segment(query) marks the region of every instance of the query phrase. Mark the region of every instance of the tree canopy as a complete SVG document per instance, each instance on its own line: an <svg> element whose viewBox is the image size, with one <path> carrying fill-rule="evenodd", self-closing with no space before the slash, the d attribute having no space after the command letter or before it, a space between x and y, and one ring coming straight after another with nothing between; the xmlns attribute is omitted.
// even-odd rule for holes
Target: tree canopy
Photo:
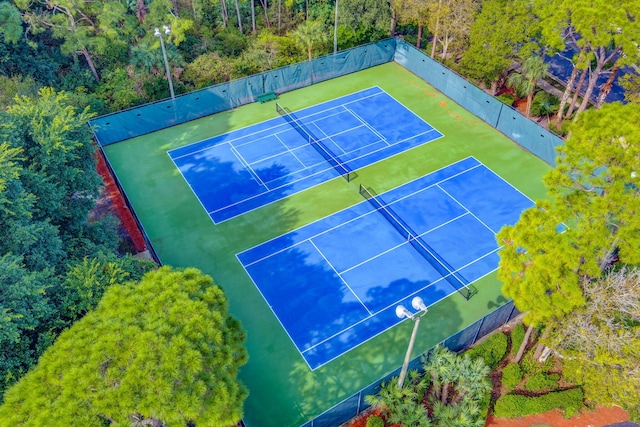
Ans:
<svg viewBox="0 0 640 427"><path fill-rule="evenodd" d="M191 421L199 426L231 426L242 418L242 403L248 392L237 379L238 369L248 358L243 346L244 334L238 322L229 316L227 302L221 289L214 284L211 278L192 268L179 270L163 267L145 275L140 281L113 285L106 291L98 307L61 334L57 341L43 354L36 366L5 394L5 402L0 408L0 423L4 426L32 425L101 426L107 421L124 425L145 421L152 425L185 425Z"/></svg>
<svg viewBox="0 0 640 427"><path fill-rule="evenodd" d="M584 306L572 311L560 322L554 322L549 325L552 332L548 334L547 344L556 351L560 351L563 357L563 375L574 383L582 385L586 397L595 401L620 405L629 411L633 420L640 416L640 410L637 404L640 400L640 308L640 269L623 267L618 270L610 270L602 278L594 280L583 280L582 287L587 302Z"/></svg>
<svg viewBox="0 0 640 427"><path fill-rule="evenodd" d="M580 280L584 277L598 278L609 264L614 253L625 263L636 264L640 259L637 249L640 244L640 206L639 189L635 183L640 164L640 129L635 125L640 119L640 106L614 103L605 105L601 110L593 110L583 113L571 129L572 135L559 150L556 167L544 178L550 199L537 201L536 206L524 212L517 224L503 228L497 237L501 245L499 277L503 283L503 292L514 299L516 306L527 315L528 321L534 324L544 323L546 319L561 318L585 303Z"/></svg>

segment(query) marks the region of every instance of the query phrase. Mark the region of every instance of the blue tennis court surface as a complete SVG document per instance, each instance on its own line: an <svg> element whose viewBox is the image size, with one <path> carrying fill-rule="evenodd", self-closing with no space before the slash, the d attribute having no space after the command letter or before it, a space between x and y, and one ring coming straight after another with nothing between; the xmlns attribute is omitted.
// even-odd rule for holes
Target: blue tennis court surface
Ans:
<svg viewBox="0 0 640 427"><path fill-rule="evenodd" d="M183 147L169 151L170 156L201 203L216 224L341 175L344 170L355 170L443 136L443 135L377 86L293 113L299 124L292 127L291 120L280 117ZM301 127L322 145L320 149L301 133Z"/></svg>
<svg viewBox="0 0 640 427"><path fill-rule="evenodd" d="M449 272L442 274L442 265L437 266L422 255L371 202L366 201L240 253L237 257L311 369L317 368L402 321L395 314L395 307L402 302L409 308L411 298L420 295L428 306L457 291L447 276L455 275L469 284L497 269L499 260L495 235L502 226L516 223L522 211L534 205L532 201L474 158L468 158L380 195L378 199L400 216Z"/></svg>

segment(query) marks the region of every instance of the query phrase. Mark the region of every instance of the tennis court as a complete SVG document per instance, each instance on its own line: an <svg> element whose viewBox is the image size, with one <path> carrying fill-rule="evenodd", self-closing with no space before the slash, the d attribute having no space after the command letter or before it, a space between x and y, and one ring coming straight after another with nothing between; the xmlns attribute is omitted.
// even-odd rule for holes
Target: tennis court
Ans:
<svg viewBox="0 0 640 427"><path fill-rule="evenodd" d="M379 87L372 87L292 113L285 108L276 104L280 116L254 125L169 151L170 156L213 221L219 223L342 175L347 181L354 176L353 171L441 137L443 135Z"/></svg>
<svg viewBox="0 0 640 427"><path fill-rule="evenodd" d="M280 95L277 103L292 110L296 118L307 117L309 107L324 111L324 105L378 87L440 132L443 136L363 167L349 164L358 177L349 181L314 148L312 153L333 178L268 204L215 223L169 154L195 154L198 148L215 147L211 139L233 136L271 121L292 133L287 143L310 144L276 111L274 103L254 103L103 147L112 167L162 262L177 267L194 266L211 275L228 297L231 314L243 324L250 360L240 371L240 379L251 391L245 403L244 423L251 427L308 427L310 420L330 409L329 420L314 422L314 426L335 426L346 412L340 402L359 403L353 393L372 394L378 381L401 368L413 322L399 322L394 313L385 318L385 307L416 294L432 301L417 334L413 357L471 325L506 302L494 270L480 278L482 262L465 265L487 253L493 258L492 246L461 229L456 241L444 239L466 220L483 230L473 219L478 217L494 231L504 212L497 207L506 205L515 217L514 202L501 202L503 196L520 197L504 180L534 200L547 194L541 178L550 166L522 148L397 63L392 62ZM408 241L402 228L392 225L376 203L390 207L425 245L429 245L455 272L442 279L441 268L433 267L418 250L416 239ZM461 185L451 201L435 183L446 180L433 175L470 158L482 164L464 169L467 179L451 177L441 186ZM231 169L207 172L218 176L210 197L244 189L247 182L225 189L239 175ZM479 291L467 301L454 287L467 281ZM234 156L226 165L245 171L245 167ZM360 194L360 184L371 190L374 198ZM458 201L465 205L466 215L458 219ZM271 190L275 196L294 189L283 187ZM470 175L486 167L487 178ZM389 104L384 103L379 114L384 117ZM267 273L269 262L274 266L271 279ZM305 119L304 126L321 136ZM323 321L312 319L306 311L311 311ZM444 199L451 210L440 209ZM347 341L345 346L329 332ZM292 273L287 278L282 273L289 268ZM352 313L346 308L362 307ZM334 323L348 322L343 328ZM322 124L324 132L334 133ZM426 295L433 288L434 298Z"/></svg>
<svg viewBox="0 0 640 427"><path fill-rule="evenodd" d="M523 210L532 206L532 201L474 158L470 157L379 195L366 193L366 201L238 254L238 258L311 369L315 369L401 322L395 314L395 307L401 303L408 304L418 294L428 306L471 284L496 269L499 260L495 235L504 224L515 224Z"/></svg>

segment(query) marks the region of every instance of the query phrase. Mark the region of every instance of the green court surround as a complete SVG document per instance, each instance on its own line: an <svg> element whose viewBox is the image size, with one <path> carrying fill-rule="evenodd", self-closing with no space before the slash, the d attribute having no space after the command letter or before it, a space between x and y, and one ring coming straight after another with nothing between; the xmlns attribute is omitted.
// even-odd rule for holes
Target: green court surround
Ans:
<svg viewBox="0 0 640 427"><path fill-rule="evenodd" d="M361 182L380 193L472 155L532 199L544 198L545 191L541 178L550 166L471 114L397 63L391 62L278 96L281 103L296 110L376 85L380 87L443 133L444 137L357 171L358 177L351 182L338 178L215 226L165 152L172 149L277 116L273 103L256 103L104 147L104 151L162 262L177 267L193 266L212 276L228 297L232 315L240 320L247 332L248 364L242 368L240 378L251 391L245 405L245 421L248 427L296 427L313 418L359 390L398 368L402 363L412 326L408 321L373 339L313 372L308 367L235 257L237 253L363 200L357 191ZM494 273L474 284L480 292L468 301L457 293L430 308L421 325L414 352L415 357L506 302Z"/></svg>

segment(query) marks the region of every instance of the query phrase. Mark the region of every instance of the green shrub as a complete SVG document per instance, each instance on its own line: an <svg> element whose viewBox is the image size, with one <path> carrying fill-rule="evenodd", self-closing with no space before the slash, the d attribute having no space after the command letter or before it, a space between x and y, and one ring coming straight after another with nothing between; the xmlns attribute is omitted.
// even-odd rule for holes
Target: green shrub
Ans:
<svg viewBox="0 0 640 427"><path fill-rule="evenodd" d="M556 408L561 409L567 418L577 413L580 409L584 407L583 398L583 390L578 388L568 390L551 392L541 396L533 397L529 397L522 395L507 394L499 398L496 403L494 408L494 412L497 417L512 418L534 414L543 413Z"/></svg>
<svg viewBox="0 0 640 427"><path fill-rule="evenodd" d="M553 390L558 387L559 374L550 374L543 372L539 372L531 377L525 384L525 388L530 391L534 391Z"/></svg>
<svg viewBox="0 0 640 427"><path fill-rule="evenodd" d="M383 419L380 417L376 415L372 415L367 418L366 425L366 427L384 427L385 424Z"/></svg>
<svg viewBox="0 0 640 427"><path fill-rule="evenodd" d="M506 93L504 94L502 94L496 97L498 100L508 105L508 106L512 106L514 104L515 98L513 95Z"/></svg>
<svg viewBox="0 0 640 427"><path fill-rule="evenodd" d="M510 338L511 336L511 354L516 355L524 339L525 333L525 329L523 324L519 322L515 327L511 333Z"/></svg>
<svg viewBox="0 0 640 427"><path fill-rule="evenodd" d="M539 373L544 372L548 372L553 366L553 359L549 358L543 363L538 362L533 356L535 351L535 347L526 353L523 357L520 363L521 368L525 377L531 377Z"/></svg>
<svg viewBox="0 0 640 427"><path fill-rule="evenodd" d="M554 95L543 91L539 91L535 96L532 103L531 110L531 115L536 117L545 116L550 116L557 112L559 107L560 102L558 98Z"/></svg>
<svg viewBox="0 0 640 427"><path fill-rule="evenodd" d="M470 358L474 360L480 357L483 358L487 366L489 366L492 370L496 368L499 363L504 357L506 353L508 342L507 336L503 333L495 333L486 340L467 351L465 354L469 355Z"/></svg>
<svg viewBox="0 0 640 427"><path fill-rule="evenodd" d="M505 367L502 373L502 383L507 389L509 391L513 390L522 380L523 377L521 368L520 368L519 364L511 363Z"/></svg>

